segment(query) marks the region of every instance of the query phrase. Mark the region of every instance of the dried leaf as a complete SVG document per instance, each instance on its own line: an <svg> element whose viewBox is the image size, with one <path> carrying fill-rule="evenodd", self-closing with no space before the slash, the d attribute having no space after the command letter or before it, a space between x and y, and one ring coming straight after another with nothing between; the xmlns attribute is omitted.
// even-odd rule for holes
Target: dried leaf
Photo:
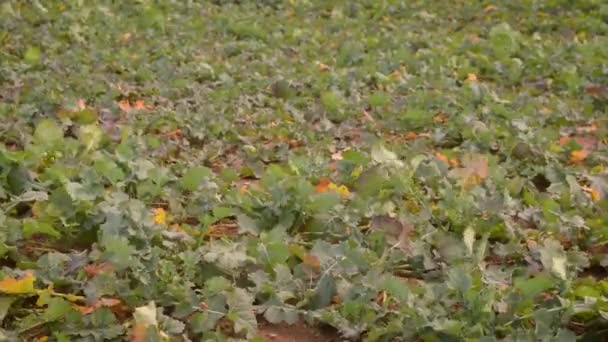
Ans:
<svg viewBox="0 0 608 342"><path fill-rule="evenodd" d="M107 262L102 262L104 263L94 264L88 265L83 267L83 269L86 274L89 278L93 278L99 274L113 270L113 265Z"/></svg>

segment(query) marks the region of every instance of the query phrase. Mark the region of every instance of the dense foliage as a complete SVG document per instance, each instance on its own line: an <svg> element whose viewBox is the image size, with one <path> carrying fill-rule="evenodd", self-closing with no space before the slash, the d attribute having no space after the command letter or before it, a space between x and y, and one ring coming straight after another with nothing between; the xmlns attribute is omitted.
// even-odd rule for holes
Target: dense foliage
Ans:
<svg viewBox="0 0 608 342"><path fill-rule="evenodd" d="M345 339L372 341L494 341L573 341L578 336L596 340L608 327L608 194L607 105L608 97L608 4L601 0L402 1L398 0L114 1L11 0L0 3L0 340L98 341L130 339L134 341L256 339L259 321L332 325Z"/></svg>

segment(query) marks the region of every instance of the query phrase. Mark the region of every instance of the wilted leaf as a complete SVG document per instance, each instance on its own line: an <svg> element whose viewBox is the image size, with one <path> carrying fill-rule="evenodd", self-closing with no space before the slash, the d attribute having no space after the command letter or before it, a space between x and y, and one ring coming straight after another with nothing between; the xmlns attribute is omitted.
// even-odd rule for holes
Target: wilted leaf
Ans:
<svg viewBox="0 0 608 342"><path fill-rule="evenodd" d="M463 167L454 169L449 173L462 181L463 186L468 187L476 185L481 183L488 175L488 161L486 157L482 155L476 154L471 154L464 156L461 160Z"/></svg>
<svg viewBox="0 0 608 342"><path fill-rule="evenodd" d="M380 144L377 144L372 147L371 156L374 161L380 164L389 164L398 166L402 166L403 164L398 158L394 152L390 151Z"/></svg>

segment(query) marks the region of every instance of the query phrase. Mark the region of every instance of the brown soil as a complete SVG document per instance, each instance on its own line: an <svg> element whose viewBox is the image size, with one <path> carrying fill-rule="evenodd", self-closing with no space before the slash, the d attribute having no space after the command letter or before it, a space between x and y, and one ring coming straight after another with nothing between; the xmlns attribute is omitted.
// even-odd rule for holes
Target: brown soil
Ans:
<svg viewBox="0 0 608 342"><path fill-rule="evenodd" d="M258 334L268 342L338 342L343 340L340 338L338 333L334 330L317 327L311 327L303 323L297 323L292 325L282 324L278 324L262 323L259 327Z"/></svg>

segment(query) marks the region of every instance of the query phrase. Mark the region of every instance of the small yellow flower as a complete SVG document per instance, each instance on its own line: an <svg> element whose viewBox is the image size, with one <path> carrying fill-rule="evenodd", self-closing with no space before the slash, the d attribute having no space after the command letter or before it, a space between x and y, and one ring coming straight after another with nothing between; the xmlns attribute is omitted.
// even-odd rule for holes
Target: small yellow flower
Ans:
<svg viewBox="0 0 608 342"><path fill-rule="evenodd" d="M154 217L154 219L153 217L155 223L163 225L166 224L167 219L167 215L166 211L162 208L155 208L153 211Z"/></svg>

